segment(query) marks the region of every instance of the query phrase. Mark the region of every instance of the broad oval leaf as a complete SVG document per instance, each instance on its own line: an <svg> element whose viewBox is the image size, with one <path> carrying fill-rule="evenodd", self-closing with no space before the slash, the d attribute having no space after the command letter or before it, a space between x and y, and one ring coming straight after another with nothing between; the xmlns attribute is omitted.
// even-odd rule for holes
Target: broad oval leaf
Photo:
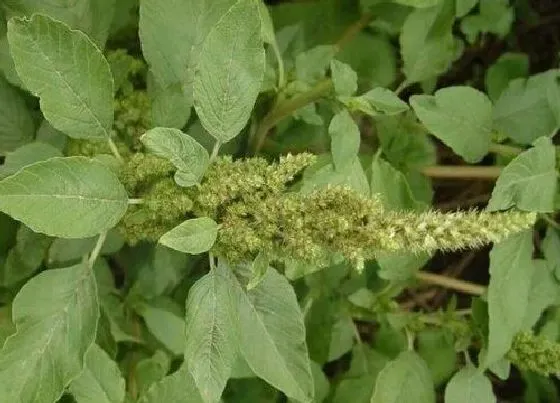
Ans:
<svg viewBox="0 0 560 403"><path fill-rule="evenodd" d="M94 236L115 226L127 209L128 200L126 191L114 173L100 163L84 157L57 157L27 166L15 174L0 181L0 210L22 222L35 231L62 238L81 238Z"/></svg>
<svg viewBox="0 0 560 403"><path fill-rule="evenodd" d="M169 299L161 298L153 300L148 303L139 304L137 308L144 320L148 329L153 335L158 340L171 352L178 356L182 355L185 350L185 323L184 318L177 313L173 303Z"/></svg>
<svg viewBox="0 0 560 403"><path fill-rule="evenodd" d="M425 362L413 351L404 351L393 361L389 362L377 377L374 394L371 399L371 403L435 403L436 399L430 372Z"/></svg>
<svg viewBox="0 0 560 403"><path fill-rule="evenodd" d="M59 399L69 382L80 374L84 365L84 357L95 339L99 312L96 283L92 270L85 263L67 268L48 270L41 273L29 281L20 291L14 300L13 309L13 319L17 329L16 333L8 338L0 352L0 401L7 402L34 403L53 402Z"/></svg>
<svg viewBox="0 0 560 403"><path fill-rule="evenodd" d="M27 107L23 98L18 90L11 86L0 74L0 155L17 148L31 141L34 135L35 129L33 121L33 117Z"/></svg>
<svg viewBox="0 0 560 403"><path fill-rule="evenodd" d="M445 390L445 403L496 403L496 398L493 393L491 381L479 370L470 364L455 374L449 382Z"/></svg>
<svg viewBox="0 0 560 403"><path fill-rule="evenodd" d="M491 139L492 125L492 103L484 93L469 87L458 86L445 88L437 91L434 96L421 95L411 97L410 103L418 117L428 130L445 143L468 162L478 162L487 154Z"/></svg>
<svg viewBox="0 0 560 403"><path fill-rule="evenodd" d="M538 140L534 147L520 154L506 166L500 175L493 190L488 206L489 211L504 210L514 206L520 210L542 212L553 212L557 185L556 154L555 147L549 138L544 137Z"/></svg>
<svg viewBox="0 0 560 403"><path fill-rule="evenodd" d="M110 136L113 119L113 80L109 65L99 48L81 31L73 30L65 24L43 15L36 14L29 18L12 18L8 24L8 38L16 69L25 86L35 95L40 97L41 111L52 126L71 137L80 138L106 138Z"/></svg>
<svg viewBox="0 0 560 403"><path fill-rule="evenodd" d="M529 299L535 267L532 259L533 247L531 231L524 231L509 238L494 246L490 254L490 280L488 288L488 302L489 328L488 347L483 365L487 367L501 359L510 348L514 335L522 330L527 309L529 303Z"/></svg>
<svg viewBox="0 0 560 403"><path fill-rule="evenodd" d="M218 402L230 376L237 357L237 337L234 319L236 315L232 295L232 282L236 281L227 267L220 265L195 283L189 293L186 308L186 336L185 361L203 399L207 403Z"/></svg>
<svg viewBox="0 0 560 403"><path fill-rule="evenodd" d="M239 348L248 365L255 374L283 392L288 396L303 402L313 401L314 385L305 338L305 330L302 313L299 306L293 289L286 279L272 268L269 268L261 282L254 288L248 291L239 284L235 288L237 302L239 333Z"/></svg>
<svg viewBox="0 0 560 403"><path fill-rule="evenodd" d="M513 80L501 94L495 105L494 114L494 124L496 129L516 142L522 144L531 144L538 138L542 136L551 136L557 131L559 123L558 112L560 106L551 95L560 93L560 87L557 80L558 70L552 70L532 76L527 79L521 78Z"/></svg>
<svg viewBox="0 0 560 403"><path fill-rule="evenodd" d="M206 37L200 52L194 78L194 105L201 122L207 131L220 142L224 143L238 135L247 122L260 90L265 68L265 54L262 39L258 3L252 0L238 0L220 19Z"/></svg>
<svg viewBox="0 0 560 403"><path fill-rule="evenodd" d="M86 354L84 371L77 378L73 380L69 386L69 391L73 396L77 403L123 403L125 395L125 381L116 362L100 347L94 343Z"/></svg>
<svg viewBox="0 0 560 403"><path fill-rule="evenodd" d="M181 186L192 186L199 182L203 175L209 163L209 157L208 153L204 147L194 139L180 130L172 128L165 128L159 127L147 131L141 138L142 143L150 150L157 155L166 158L177 167L178 171L175 176L175 181Z"/></svg>
<svg viewBox="0 0 560 403"><path fill-rule="evenodd" d="M199 254L210 250L216 239L218 231L218 224L210 218L206 217L202 217L188 220L177 226L163 235L159 240L159 243L170 248L186 253L195 254Z"/></svg>
<svg viewBox="0 0 560 403"><path fill-rule="evenodd" d="M408 15L402 27L399 39L403 64L403 73L405 74L407 83L419 82L433 78L446 71L454 60L456 51L456 45L452 33L452 26L455 17L454 2L446 1L441 1L438 6L427 8L418 8Z"/></svg>

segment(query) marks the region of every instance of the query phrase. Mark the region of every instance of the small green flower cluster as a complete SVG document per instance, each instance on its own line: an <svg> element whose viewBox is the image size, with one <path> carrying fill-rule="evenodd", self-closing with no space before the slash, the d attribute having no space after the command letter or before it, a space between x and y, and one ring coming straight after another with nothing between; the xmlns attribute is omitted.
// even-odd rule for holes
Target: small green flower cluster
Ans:
<svg viewBox="0 0 560 403"><path fill-rule="evenodd" d="M506 357L517 367L524 370L530 370L545 376L553 375L560 376L560 344L535 335L530 332L521 332L516 335L511 348Z"/></svg>
<svg viewBox="0 0 560 403"><path fill-rule="evenodd" d="M147 131L151 126L151 106L149 97L145 91L139 91L135 90L124 96L117 98L114 102L115 118L113 127L116 132L117 136L127 143L132 150L139 151L143 148L139 137Z"/></svg>
<svg viewBox="0 0 560 403"><path fill-rule="evenodd" d="M193 206L193 202L184 188L177 186L172 177L175 168L165 159L148 154L136 153L124 163L120 173L120 178L129 194L141 199L143 203L130 206L118 226L119 230L129 244L133 245L141 241L156 242L165 233L186 219Z"/></svg>

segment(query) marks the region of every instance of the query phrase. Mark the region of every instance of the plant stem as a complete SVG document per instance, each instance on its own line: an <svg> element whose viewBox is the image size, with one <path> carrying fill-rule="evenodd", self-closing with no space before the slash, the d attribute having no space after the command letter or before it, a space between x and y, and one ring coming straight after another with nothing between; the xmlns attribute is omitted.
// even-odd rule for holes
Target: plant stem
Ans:
<svg viewBox="0 0 560 403"><path fill-rule="evenodd" d="M210 156L210 163L211 163L215 160L217 156L222 143L221 142L217 140L213 147L212 152Z"/></svg>
<svg viewBox="0 0 560 403"><path fill-rule="evenodd" d="M408 80L403 80L395 90L396 91L394 91L396 95L400 95L400 93L410 85L410 82L406 81Z"/></svg>
<svg viewBox="0 0 560 403"><path fill-rule="evenodd" d="M560 223L557 222L547 214L542 214L541 217L544 221L554 228L558 230L560 230Z"/></svg>
<svg viewBox="0 0 560 403"><path fill-rule="evenodd" d="M111 138L108 137L107 140L110 148L113 154L119 162L123 163L123 159L119 152L117 147L116 145Z"/></svg>
<svg viewBox="0 0 560 403"><path fill-rule="evenodd" d="M447 166L443 165L439 165L435 166L429 166L421 168L421 172L425 175L434 178L441 178L464 179L468 180L471 179L495 180L500 174L503 167L497 166L459 166L451 165Z"/></svg>
<svg viewBox="0 0 560 403"><path fill-rule="evenodd" d="M458 291L466 294L479 295L483 295L486 291L486 287L466 281L437 274L421 271L416 274L416 276L418 279L424 282L440 286Z"/></svg>
<svg viewBox="0 0 560 403"><path fill-rule="evenodd" d="M325 79L310 90L295 97L278 103L262 120L258 126L255 133L252 150L252 154L257 154L262 147L269 130L276 126L281 120L287 117L300 108L321 98L332 90L333 84L330 79Z"/></svg>
<svg viewBox="0 0 560 403"><path fill-rule="evenodd" d="M363 29L369 24L373 17L371 13L367 12L362 15L360 19L353 24L349 26L336 43L335 45L337 52L350 41Z"/></svg>
<svg viewBox="0 0 560 403"><path fill-rule="evenodd" d="M524 151L522 148L514 146L507 145L496 143L491 143L489 147L489 151L493 153L501 155L507 157L513 156L517 156L518 155Z"/></svg>
<svg viewBox="0 0 560 403"><path fill-rule="evenodd" d="M285 75L285 71L284 62L282 56L278 47L277 43L274 43L272 46L274 54L277 60L278 68L278 89L281 90L286 84Z"/></svg>
<svg viewBox="0 0 560 403"><path fill-rule="evenodd" d="M131 205L140 205L145 203L145 201L146 200L137 198L135 199L128 199L128 204Z"/></svg>
<svg viewBox="0 0 560 403"><path fill-rule="evenodd" d="M93 266L96 260L100 253L102 247L104 243L107 236L107 231L105 231L100 234L96 244L88 260L88 266L89 268L93 268Z"/></svg>

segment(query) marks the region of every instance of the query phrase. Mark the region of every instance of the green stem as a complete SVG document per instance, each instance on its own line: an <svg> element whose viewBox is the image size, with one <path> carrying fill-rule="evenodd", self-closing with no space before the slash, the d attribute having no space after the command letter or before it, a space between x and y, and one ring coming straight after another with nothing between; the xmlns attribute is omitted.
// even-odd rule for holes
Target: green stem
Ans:
<svg viewBox="0 0 560 403"><path fill-rule="evenodd" d="M406 89L411 83L406 80L403 80L399 85L394 91L396 95L400 95L400 93Z"/></svg>
<svg viewBox="0 0 560 403"><path fill-rule="evenodd" d="M221 142L217 140L213 147L212 152L210 156L210 163L211 163L217 158L218 154L220 148L222 143Z"/></svg>
<svg viewBox="0 0 560 403"><path fill-rule="evenodd" d="M502 172L502 167L498 166L458 166L452 165L448 166L442 165L436 166L427 166L420 169L423 174L430 177L435 178L466 179L466 180L473 179L495 180Z"/></svg>
<svg viewBox="0 0 560 403"><path fill-rule="evenodd" d="M88 264L89 268L93 268L93 266L100 253L102 247L104 243L107 236L107 231L104 231L106 232L101 233L93 250L90 255L89 259L88 260Z"/></svg>
<svg viewBox="0 0 560 403"><path fill-rule="evenodd" d="M489 147L489 151L493 153L501 155L506 157L510 157L512 156L514 157L520 154L524 151L522 148L514 146L507 145L496 143L491 143Z"/></svg>
<svg viewBox="0 0 560 403"><path fill-rule="evenodd" d="M119 152L117 147L116 145L111 138L107 138L108 143L111 150L113 154L119 162L123 163L123 159Z"/></svg>
<svg viewBox="0 0 560 403"><path fill-rule="evenodd" d="M276 126L279 122L290 115L297 110L323 97L333 89L333 83L329 78L320 82L310 90L295 97L278 103L263 119L260 123L255 133L252 149L253 154L257 154L262 147L269 130Z"/></svg>
<svg viewBox="0 0 560 403"><path fill-rule="evenodd" d="M131 205L140 205L145 203L145 200L143 199L138 198L134 199L128 199L128 204Z"/></svg>
<svg viewBox="0 0 560 403"><path fill-rule="evenodd" d="M277 43L275 42L272 46L274 54L276 58L278 66L278 89L280 90L285 87L286 83L285 76L285 71L284 62L282 56L278 47Z"/></svg>
<svg viewBox="0 0 560 403"><path fill-rule="evenodd" d="M438 274L420 271L416 275L417 279L427 283L436 285L455 290L466 294L477 295L483 295L486 291L486 287L476 284L462 280L441 275Z"/></svg>
<svg viewBox="0 0 560 403"><path fill-rule="evenodd" d="M542 214L540 217L547 223L554 228L558 230L560 230L560 223L557 222L547 214Z"/></svg>

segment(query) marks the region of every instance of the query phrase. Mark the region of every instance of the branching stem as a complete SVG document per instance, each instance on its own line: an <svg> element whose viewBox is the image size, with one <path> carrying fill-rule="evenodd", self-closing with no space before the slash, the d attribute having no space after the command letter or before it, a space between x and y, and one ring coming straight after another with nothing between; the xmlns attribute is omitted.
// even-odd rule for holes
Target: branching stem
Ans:
<svg viewBox="0 0 560 403"><path fill-rule="evenodd" d="M295 97L278 103L261 121L256 130L252 147L252 153L257 154L262 147L269 130L276 126L279 122L290 115L297 110L321 98L331 91L333 87L333 82L329 79L325 79L310 90Z"/></svg>

